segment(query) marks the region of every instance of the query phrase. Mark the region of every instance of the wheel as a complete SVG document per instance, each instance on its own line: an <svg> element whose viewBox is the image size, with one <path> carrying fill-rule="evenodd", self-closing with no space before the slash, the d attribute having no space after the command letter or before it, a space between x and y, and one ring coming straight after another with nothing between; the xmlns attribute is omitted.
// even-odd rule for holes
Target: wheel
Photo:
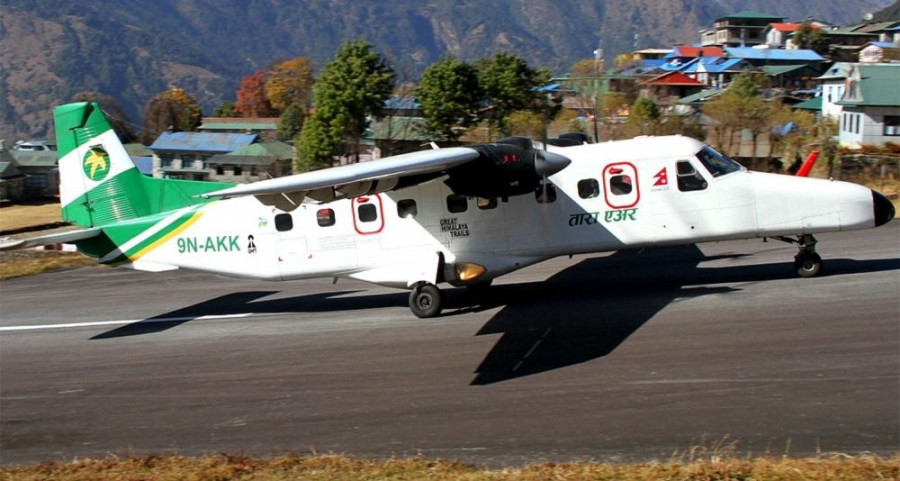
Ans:
<svg viewBox="0 0 900 481"><path fill-rule="evenodd" d="M409 305L411 310L414 315L420 318L429 318L434 317L440 314L442 301L440 290L435 285L425 283L416 286L409 295Z"/></svg>
<svg viewBox="0 0 900 481"><path fill-rule="evenodd" d="M814 277L820 274L822 267L822 259L818 254L813 252L814 253L800 253L795 259L795 267L799 276L806 278Z"/></svg>

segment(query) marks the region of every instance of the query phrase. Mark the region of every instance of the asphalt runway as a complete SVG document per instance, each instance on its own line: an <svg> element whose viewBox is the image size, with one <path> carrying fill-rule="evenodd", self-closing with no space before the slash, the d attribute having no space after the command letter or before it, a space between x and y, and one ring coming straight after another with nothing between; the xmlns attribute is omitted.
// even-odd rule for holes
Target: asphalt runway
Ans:
<svg viewBox="0 0 900 481"><path fill-rule="evenodd" d="M145 273L105 268L87 268L0 282L0 463L5 465L113 454L240 452L261 455L319 452L382 457L424 455L498 467L543 461L594 460L603 461L666 460L697 447L732 446L738 453L811 455L821 451L898 453L900 443L900 221L875 230L819 236L819 251L825 260L825 276L813 279L796 278L790 266L796 248L780 242L744 241L556 259L504 277L480 300L450 289L444 317L420 321L407 310L405 292L342 280L333 286L330 279L279 283L227 279L192 272Z"/></svg>

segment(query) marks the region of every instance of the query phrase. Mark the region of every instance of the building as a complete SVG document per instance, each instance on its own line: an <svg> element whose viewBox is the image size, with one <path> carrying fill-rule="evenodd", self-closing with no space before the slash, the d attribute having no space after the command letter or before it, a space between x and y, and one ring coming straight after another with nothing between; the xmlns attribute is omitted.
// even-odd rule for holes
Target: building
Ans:
<svg viewBox="0 0 900 481"><path fill-rule="evenodd" d="M58 153L53 150L13 150L11 153L20 172L25 175L24 198L41 198L59 196L59 186Z"/></svg>
<svg viewBox="0 0 900 481"><path fill-rule="evenodd" d="M235 151L224 154L217 154L207 159L210 180L240 183L247 183L291 174L293 170L294 150L292 146L286 143L278 141L251 143Z"/></svg>
<svg viewBox="0 0 900 481"><path fill-rule="evenodd" d="M245 147L258 141L258 134L195 132L164 132L148 147L153 153L154 160L153 167L153 177L157 177L196 180L212 180L216 174L216 170L211 167L208 161L213 156L219 154L226 154Z"/></svg>
<svg viewBox="0 0 900 481"><path fill-rule="evenodd" d="M280 120L279 118L241 118L219 117L204 117L198 130L201 132L214 133L232 133L255 134L259 136L260 141L272 141L277 140L277 132Z"/></svg>
<svg viewBox="0 0 900 481"><path fill-rule="evenodd" d="M5 203L18 201L25 198L25 184L26 176L18 169L15 160L10 153L0 144L0 203Z"/></svg>
<svg viewBox="0 0 900 481"><path fill-rule="evenodd" d="M713 45L733 47L758 45L766 43L766 28L773 23L780 23L784 22L784 17L752 11L744 11L715 19L714 29L701 32L701 42L704 47Z"/></svg>
<svg viewBox="0 0 900 481"><path fill-rule="evenodd" d="M900 89L897 81L900 77L900 64L853 64L846 80L846 86L840 101L834 102L842 108L839 120L839 143L849 147L859 147L863 145L882 146L886 142L900 143Z"/></svg>

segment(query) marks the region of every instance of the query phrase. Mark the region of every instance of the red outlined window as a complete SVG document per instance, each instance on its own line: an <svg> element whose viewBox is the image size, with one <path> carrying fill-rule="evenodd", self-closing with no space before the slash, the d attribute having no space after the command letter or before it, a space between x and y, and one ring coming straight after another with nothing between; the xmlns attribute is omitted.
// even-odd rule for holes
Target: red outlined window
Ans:
<svg viewBox="0 0 900 481"><path fill-rule="evenodd" d="M637 170L633 164L626 162L620 162L607 165L603 170L604 190L604 197L607 204L610 208L617 209L622 209L631 208L638 204L640 197L640 191L638 179Z"/></svg>
<svg viewBox="0 0 900 481"><path fill-rule="evenodd" d="M365 235L377 234L381 232L384 227L383 204L380 195L376 194L371 196L361 196L352 199L351 204L353 215L354 228L358 234Z"/></svg>

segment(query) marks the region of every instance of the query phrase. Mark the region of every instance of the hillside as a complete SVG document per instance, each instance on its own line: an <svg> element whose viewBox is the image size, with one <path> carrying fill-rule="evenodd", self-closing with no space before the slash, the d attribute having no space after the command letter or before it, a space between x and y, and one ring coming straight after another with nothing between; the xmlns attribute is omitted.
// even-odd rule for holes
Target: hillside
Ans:
<svg viewBox="0 0 900 481"><path fill-rule="evenodd" d="M535 66L545 66L562 73L576 60L590 56L601 45L607 59L634 48L698 42L700 29L710 27L715 17L748 9L783 15L789 20L800 20L810 16L846 25L891 3L887 0L637 0L626 2L607 0L475 0L406 2L399 0L364 2L349 0L87 0L60 3L52 0L4 0L0 6L0 85L4 94L0 100L0 138L44 137L51 134L49 111L54 105L70 100L77 92L96 91L116 97L139 129L141 109L152 96L174 84L198 97L207 113L223 101L232 99L240 78L278 60L307 54L321 67L345 39L362 38L372 43L390 61L402 81L415 81L426 67L447 52L469 61L504 51L516 53Z"/></svg>

